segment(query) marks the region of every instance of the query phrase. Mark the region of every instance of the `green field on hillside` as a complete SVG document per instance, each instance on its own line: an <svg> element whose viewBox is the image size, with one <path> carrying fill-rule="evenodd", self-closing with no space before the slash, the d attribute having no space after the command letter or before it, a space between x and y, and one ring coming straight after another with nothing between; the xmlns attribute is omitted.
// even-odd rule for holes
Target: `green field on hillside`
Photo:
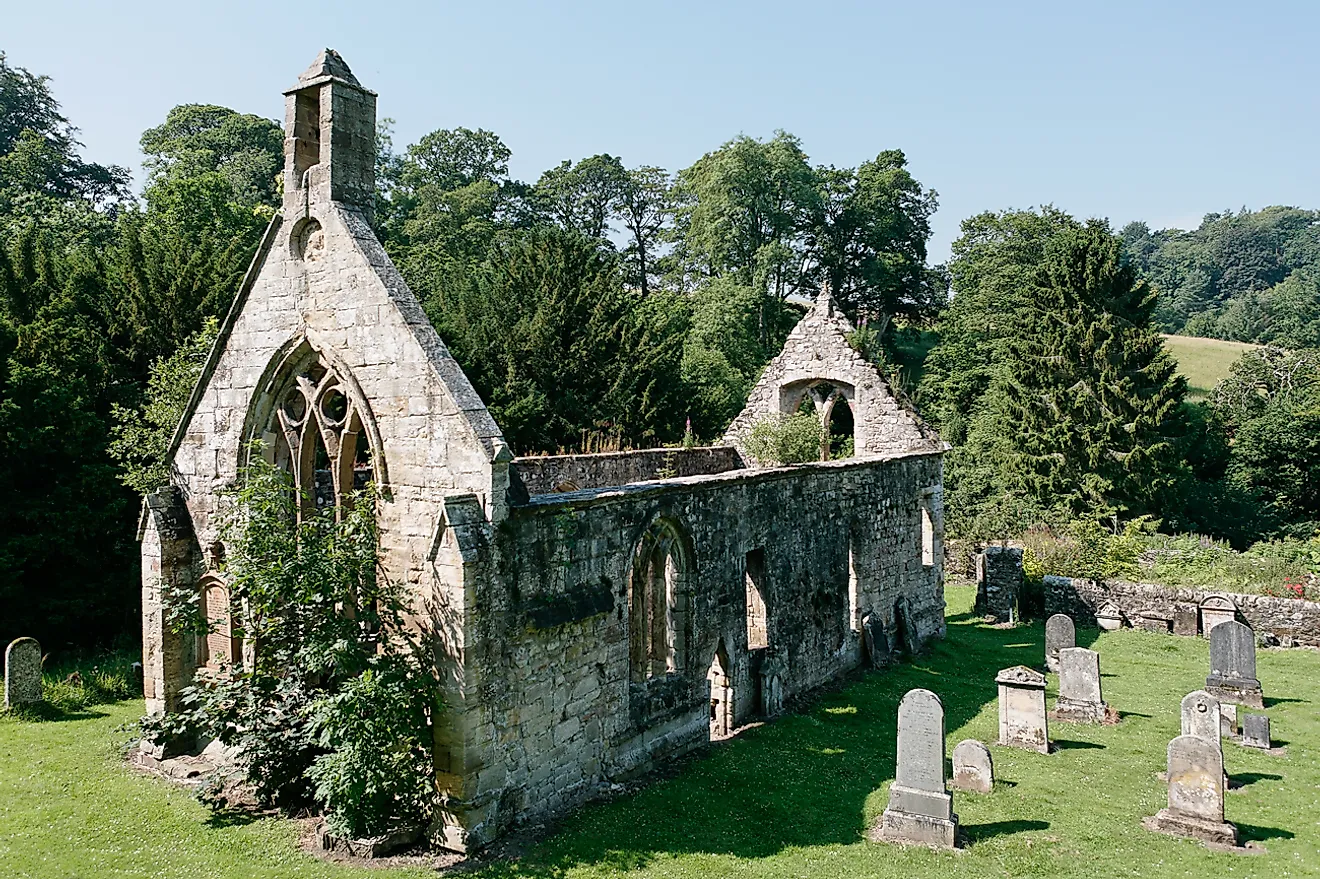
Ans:
<svg viewBox="0 0 1320 879"><path fill-rule="evenodd" d="M1201 399L1207 396L1217 383L1227 376L1231 365L1245 352L1259 346L1254 344L1180 335L1163 335L1165 343L1177 361L1181 372L1188 379L1189 395L1192 399Z"/></svg>
<svg viewBox="0 0 1320 879"><path fill-rule="evenodd" d="M1179 876L1287 877L1320 875L1320 652L1262 650L1258 666L1281 757L1224 743L1226 768L1237 788L1227 795L1227 818L1267 853L1252 855L1218 852L1142 829L1141 820L1164 805L1163 771L1167 741L1179 731L1179 699L1203 684L1209 655L1205 640L1127 631L1078 630L1079 642L1101 652L1105 699L1123 715L1117 726L1050 725L1058 752L1047 756L992 745L999 781L991 795L954 794L967 846L957 853L898 848L866 841L866 829L883 809L894 770L896 706L907 689L920 686L937 691L945 703L949 750L963 737L994 741L997 725L995 670L1043 659L1042 625L989 628L971 614L972 589L950 588L949 635L928 654L888 672L867 674L803 712L745 732L680 765L673 775L614 801L584 808L520 858L473 865L475 877L562 879L623 875L655 877L1054 877ZM324 862L296 849L296 824L274 817L214 816L185 792L123 768L116 749L141 702L87 707L59 720L36 723L0 718L0 875L22 877L361 877L367 879L435 875L425 864L375 870Z"/></svg>

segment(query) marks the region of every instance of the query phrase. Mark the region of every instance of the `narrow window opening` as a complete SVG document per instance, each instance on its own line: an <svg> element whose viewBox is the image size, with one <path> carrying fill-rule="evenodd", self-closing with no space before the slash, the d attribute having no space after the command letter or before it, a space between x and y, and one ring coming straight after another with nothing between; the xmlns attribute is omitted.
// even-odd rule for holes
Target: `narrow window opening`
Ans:
<svg viewBox="0 0 1320 879"><path fill-rule="evenodd" d="M921 507L921 534L922 556L923 566L930 567L935 564L936 556L935 529L930 495L922 496Z"/></svg>
<svg viewBox="0 0 1320 879"><path fill-rule="evenodd" d="M745 557L745 580L747 637L749 651L768 647L768 622L765 598L765 551L763 547L759 547L747 553Z"/></svg>
<svg viewBox="0 0 1320 879"><path fill-rule="evenodd" d="M849 402L841 395L836 397L830 409L827 440L827 458L832 460L851 458L855 453L855 427L853 414Z"/></svg>
<svg viewBox="0 0 1320 879"><path fill-rule="evenodd" d="M298 183L301 187L303 176L308 169L320 163L320 88L299 92L295 97L294 140L294 166Z"/></svg>
<svg viewBox="0 0 1320 879"><path fill-rule="evenodd" d="M734 713L734 695L727 652L722 641L717 648L707 675L710 686L709 736L712 740L726 738L732 734L735 728Z"/></svg>
<svg viewBox="0 0 1320 879"><path fill-rule="evenodd" d="M850 537L848 555L848 628L855 632L861 632L860 595L860 586L856 568L856 562L853 542Z"/></svg>

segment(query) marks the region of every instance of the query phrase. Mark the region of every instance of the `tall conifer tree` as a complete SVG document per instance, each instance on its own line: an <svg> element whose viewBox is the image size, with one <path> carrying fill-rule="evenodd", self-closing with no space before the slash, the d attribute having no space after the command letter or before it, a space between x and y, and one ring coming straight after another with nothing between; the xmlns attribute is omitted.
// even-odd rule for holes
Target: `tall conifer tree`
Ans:
<svg viewBox="0 0 1320 879"><path fill-rule="evenodd" d="M1010 475L1044 504L1082 515L1138 514L1159 511L1161 499L1176 487L1181 475L1177 443L1184 429L1181 407L1187 384L1151 323L1157 296L1123 259L1122 245L1105 222L1095 220L1052 239L1026 293L1028 325L1011 346L1008 361L997 382L1002 392L998 428L1013 438Z"/></svg>

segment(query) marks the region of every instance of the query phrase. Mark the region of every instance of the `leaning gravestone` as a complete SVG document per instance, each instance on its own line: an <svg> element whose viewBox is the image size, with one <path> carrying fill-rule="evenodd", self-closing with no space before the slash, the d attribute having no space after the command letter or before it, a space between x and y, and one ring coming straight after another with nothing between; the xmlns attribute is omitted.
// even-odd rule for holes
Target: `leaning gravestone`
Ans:
<svg viewBox="0 0 1320 879"><path fill-rule="evenodd" d="M1065 648L1060 651L1060 676L1059 695L1054 708L1055 715L1060 719L1087 723L1102 723L1106 717L1107 707L1102 698L1098 653L1086 648Z"/></svg>
<svg viewBox="0 0 1320 879"><path fill-rule="evenodd" d="M1076 647L1076 638L1075 625L1071 617L1064 614L1054 614L1046 621L1045 632L1046 666L1049 671L1057 673L1059 669L1059 649Z"/></svg>
<svg viewBox="0 0 1320 879"><path fill-rule="evenodd" d="M927 690L914 688L905 695L898 707L897 764L895 781L890 787L888 805L871 836L877 840L926 845L941 848L954 848L958 819L952 810L952 798L946 787L944 752L945 738L944 713L939 696Z"/></svg>
<svg viewBox="0 0 1320 879"><path fill-rule="evenodd" d="M1266 715L1260 714L1245 714L1242 720L1242 731L1239 743L1244 746L1264 750L1269 750L1271 745L1270 718Z"/></svg>
<svg viewBox="0 0 1320 879"><path fill-rule="evenodd" d="M1233 619L1216 625L1210 632L1210 659L1211 673L1206 679L1206 690L1222 701L1263 709L1263 695L1260 682L1256 676L1255 637L1253 631L1247 626Z"/></svg>
<svg viewBox="0 0 1320 879"><path fill-rule="evenodd" d="M977 559L977 572L978 590L975 605L975 612L991 618L997 623L1017 622L1019 595L1023 581L1023 549L989 545Z"/></svg>
<svg viewBox="0 0 1320 879"><path fill-rule="evenodd" d="M1202 689L1186 694L1181 703L1181 735L1199 737L1219 745L1221 738L1221 720L1220 703L1214 696Z"/></svg>
<svg viewBox="0 0 1320 879"><path fill-rule="evenodd" d="M1003 670L997 674L999 718L999 744L1032 750L1042 753L1049 753L1048 723L1045 696L1046 679L1044 675L1024 665Z"/></svg>
<svg viewBox="0 0 1320 879"><path fill-rule="evenodd" d="M883 668L889 665L891 660L889 640L881 619L873 614L867 614L862 621L862 630L864 650L872 668Z"/></svg>
<svg viewBox="0 0 1320 879"><path fill-rule="evenodd" d="M1115 631L1122 628L1123 622L1123 612L1114 604L1110 602L1102 606L1095 614L1097 625L1102 631Z"/></svg>
<svg viewBox="0 0 1320 879"><path fill-rule="evenodd" d="M953 769L952 786L959 790L981 793L990 793L993 788L994 779L992 758L989 749L980 741L969 739L961 742L954 748L952 759Z"/></svg>
<svg viewBox="0 0 1320 879"><path fill-rule="evenodd" d="M39 643L34 639L25 637L14 640L8 646L5 653L5 706L9 708L25 704L37 703L43 701L41 651Z"/></svg>
<svg viewBox="0 0 1320 879"><path fill-rule="evenodd" d="M1197 736L1185 735L1171 740L1167 753L1168 805L1145 823L1150 829L1212 843L1227 845L1237 845L1237 828L1224 820L1224 772L1222 752L1218 744Z"/></svg>

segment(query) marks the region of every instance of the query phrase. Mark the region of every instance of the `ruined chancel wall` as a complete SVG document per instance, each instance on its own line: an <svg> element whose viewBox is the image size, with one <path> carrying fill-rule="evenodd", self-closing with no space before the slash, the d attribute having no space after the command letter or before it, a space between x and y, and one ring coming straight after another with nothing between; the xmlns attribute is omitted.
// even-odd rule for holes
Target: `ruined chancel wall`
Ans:
<svg viewBox="0 0 1320 879"><path fill-rule="evenodd" d="M889 644L915 649L944 631L941 552L923 556L924 519L942 529L941 456L931 453L688 478L641 486L534 497L526 505L513 507L489 550L497 574L479 586L471 635L477 647L472 662L483 689L480 737L490 741L472 803L492 833L514 821L558 811L596 794L601 785L651 768L660 760L709 741L713 713L728 710L735 725L767 712L763 675L774 670L780 691L772 700L801 694L864 662L860 621L873 614L889 633ZM675 669L638 682L629 653L637 546L658 521L672 525L683 542L681 656ZM749 556L759 565L767 646L750 646L747 583ZM717 654L726 680L711 684L711 670Z"/></svg>

